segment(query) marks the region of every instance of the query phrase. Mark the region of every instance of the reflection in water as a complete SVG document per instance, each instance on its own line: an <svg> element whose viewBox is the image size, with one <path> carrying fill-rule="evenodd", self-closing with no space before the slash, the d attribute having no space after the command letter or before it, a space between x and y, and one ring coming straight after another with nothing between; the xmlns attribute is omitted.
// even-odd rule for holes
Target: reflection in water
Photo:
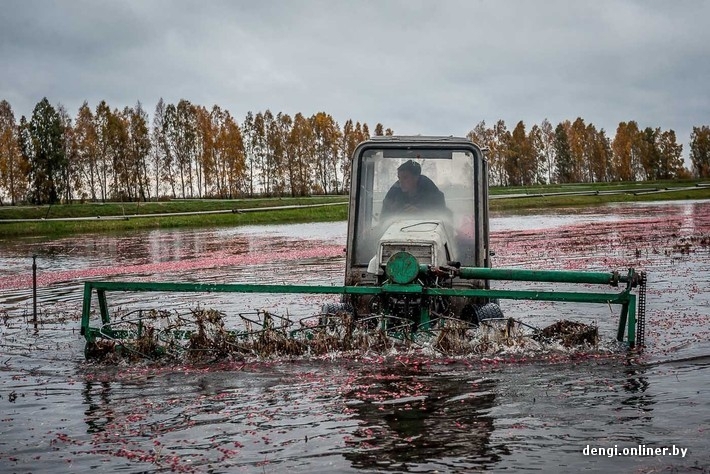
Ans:
<svg viewBox="0 0 710 474"><path fill-rule="evenodd" d="M508 452L504 446L491 446L490 437L494 427L494 419L489 413L495 403L495 381L491 379L477 379L441 374L427 374L414 368L402 366L392 367L386 366L357 378L353 390L346 394L347 403L361 421L348 443L355 450L344 455L356 468L404 470L408 465L464 467L492 465Z"/></svg>
<svg viewBox="0 0 710 474"><path fill-rule="evenodd" d="M400 357L366 365L343 360L341 364L259 363L238 371L228 364L226 370L190 367L135 369L109 375L100 381L87 374L83 392L85 430L92 438L90 453L103 456L108 463L124 457L166 467L166 459L182 471L200 472L216 461L223 470L261 467L265 458L270 462L269 472L307 464L312 472L339 460L350 463L337 470L457 472L495 468L517 470L525 467L540 468L580 462L579 451L588 443L629 445L651 443L656 426L655 401L644 365L629 364L622 355L607 360L547 365L543 363L513 364L494 370L438 365ZM549 451L530 464L529 452Z"/></svg>
<svg viewBox="0 0 710 474"><path fill-rule="evenodd" d="M86 380L84 384L84 388L82 392L87 407L84 413L87 426L87 433L96 433L105 431L108 425L114 422L115 416L114 411L115 407L111 399L111 383L107 381L102 381L98 382Z"/></svg>
<svg viewBox="0 0 710 474"><path fill-rule="evenodd" d="M649 382L645 375L645 368L640 365L635 366L631 366L625 371L626 379L623 385L624 390L631 395L622 401L622 405L636 408L644 412L648 412L647 416L649 420L655 403L653 396L647 393L649 386Z"/></svg>

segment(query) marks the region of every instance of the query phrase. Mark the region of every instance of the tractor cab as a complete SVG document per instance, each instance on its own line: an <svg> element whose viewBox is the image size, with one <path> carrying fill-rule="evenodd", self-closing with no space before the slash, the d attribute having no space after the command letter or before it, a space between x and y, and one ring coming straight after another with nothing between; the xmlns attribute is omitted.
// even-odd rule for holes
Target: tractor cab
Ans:
<svg viewBox="0 0 710 474"><path fill-rule="evenodd" d="M490 267L487 163L482 150L468 139L451 137L406 137L387 136L373 138L357 146L352 158L345 285L351 286L380 286L390 281L400 284L416 280L417 271L409 270L412 278L388 272L388 262L390 269L426 265L433 268L448 267ZM452 278L447 286L465 288L488 288L488 281ZM368 312L371 297L361 298L356 296L351 299L356 312Z"/></svg>

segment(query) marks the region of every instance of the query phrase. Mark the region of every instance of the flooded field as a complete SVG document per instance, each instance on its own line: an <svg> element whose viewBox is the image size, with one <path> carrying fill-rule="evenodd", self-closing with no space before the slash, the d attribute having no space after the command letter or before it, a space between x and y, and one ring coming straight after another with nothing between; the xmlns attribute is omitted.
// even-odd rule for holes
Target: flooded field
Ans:
<svg viewBox="0 0 710 474"><path fill-rule="evenodd" d="M614 342L619 311L612 307L556 303L502 302L505 313L539 326L565 317L599 325L601 347L587 351L520 351L459 357L433 357L417 352L338 354L308 358L161 365L147 362L108 364L85 362L79 327L84 280L99 280L342 284L346 224L340 223L196 230L161 230L131 234L74 237L55 240L31 239L0 242L0 472L337 472L468 472L482 470L541 470L547 472L707 472L710 468L708 437L710 419L710 200L616 205L580 210L557 210L525 215L494 215L491 222L495 267L608 271L634 268L648 272L646 350L641 354L629 353ZM335 300L329 296L142 295L110 294L111 307L151 304L166 308L198 306L234 313L249 306L284 313L317 311L322 303ZM37 255L37 319L33 315L32 256Z"/></svg>

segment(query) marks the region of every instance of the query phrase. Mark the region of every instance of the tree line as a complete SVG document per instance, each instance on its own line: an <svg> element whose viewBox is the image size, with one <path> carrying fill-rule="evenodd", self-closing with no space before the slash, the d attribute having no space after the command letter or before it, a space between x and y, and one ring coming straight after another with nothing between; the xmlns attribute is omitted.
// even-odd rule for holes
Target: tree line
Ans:
<svg viewBox="0 0 710 474"><path fill-rule="evenodd" d="M343 178L349 174L349 156L357 145L370 136L368 124L348 120L342 127L329 115L321 111L310 117L265 111L254 114L249 112L240 125L228 111L216 105L209 109L181 100L176 104L167 104L161 99L156 106L151 123L141 103L118 111L102 100L93 110L85 101L73 120L63 106L53 107L45 97L37 104L29 121L23 116L16 124L10 103L0 101L0 193L4 193L12 204L23 201L39 204L80 200L103 201L144 201L165 198L233 198L262 195L276 196L344 193L348 184ZM375 134L393 133L378 123L375 128Z"/></svg>
<svg viewBox="0 0 710 474"><path fill-rule="evenodd" d="M547 120L533 126L527 131L524 123L519 121L512 131L508 130L504 121L500 120L490 128L481 122L467 135L471 140L488 148L488 157L491 183L505 186L513 186L554 183L610 182L697 178L710 177L710 126L693 127L690 139L690 158L692 170L686 168L682 157L683 145L678 143L674 131L648 127L641 129L635 121L620 122L613 138L608 137L604 129L597 129L592 123L588 124L581 117L572 122L566 120L554 126Z"/></svg>
<svg viewBox="0 0 710 474"><path fill-rule="evenodd" d="M368 124L347 120L342 127L331 115L321 111L311 116L266 112L248 113L240 124L228 111L216 105L209 109L183 100L171 105L159 99L151 121L141 103L119 110L102 101L93 109L85 101L73 119L61 104L54 108L45 97L36 105L29 120L24 115L16 122L10 103L0 100L0 204L26 202L37 204L79 201L144 201L168 198L231 198L261 196L301 196L346 193L349 188L350 157L358 143L371 137ZM710 176L710 126L694 127L690 139L691 171L685 168L674 131L649 128L641 130L634 121L620 123L612 140L604 132L578 118L574 122L564 121L554 127L546 120L527 131L521 120L511 132L501 119L491 128L481 121L467 136L487 150L492 184L503 185L667 179ZM377 123L373 135L393 135L393 131Z"/></svg>

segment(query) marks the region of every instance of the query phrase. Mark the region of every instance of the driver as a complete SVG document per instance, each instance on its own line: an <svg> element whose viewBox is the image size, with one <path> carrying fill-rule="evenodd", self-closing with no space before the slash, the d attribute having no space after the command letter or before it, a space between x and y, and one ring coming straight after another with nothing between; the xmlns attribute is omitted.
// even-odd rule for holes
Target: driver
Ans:
<svg viewBox="0 0 710 474"><path fill-rule="evenodd" d="M384 199L381 216L385 217L400 213L406 213L424 211L446 211L445 196L430 178L421 174L421 165L413 160L409 160L398 167L398 181L391 186Z"/></svg>

